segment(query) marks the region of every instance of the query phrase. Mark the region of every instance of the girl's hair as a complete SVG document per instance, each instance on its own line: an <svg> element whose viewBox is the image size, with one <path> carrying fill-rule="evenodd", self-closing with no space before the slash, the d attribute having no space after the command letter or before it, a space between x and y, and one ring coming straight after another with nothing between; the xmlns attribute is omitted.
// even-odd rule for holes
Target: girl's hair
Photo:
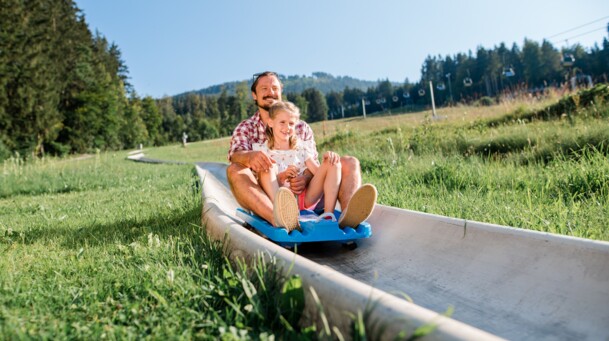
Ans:
<svg viewBox="0 0 609 341"><path fill-rule="evenodd" d="M300 112L297 106L292 103L288 101L277 101L269 108L269 115L270 119L274 119L280 111L284 111L297 116L299 119L300 115ZM274 149L274 137L272 129L270 126L267 126L265 131L267 136L269 149ZM298 138L295 133L294 135L290 137L289 142L290 149L295 149L297 142Z"/></svg>

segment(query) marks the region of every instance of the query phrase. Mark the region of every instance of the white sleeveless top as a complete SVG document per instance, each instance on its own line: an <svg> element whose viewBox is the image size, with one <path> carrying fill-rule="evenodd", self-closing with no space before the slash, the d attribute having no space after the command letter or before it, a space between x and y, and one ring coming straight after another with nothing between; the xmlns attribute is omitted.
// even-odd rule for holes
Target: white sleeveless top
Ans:
<svg viewBox="0 0 609 341"><path fill-rule="evenodd" d="M290 165L294 165L298 168L299 176L306 168L305 160L312 159L317 162L314 158L316 154L315 145L310 141L303 141L299 139L297 142L295 149L287 150L272 150L268 148L268 142L260 143L253 143L252 146L254 151L263 151L276 162L279 172L284 172Z"/></svg>

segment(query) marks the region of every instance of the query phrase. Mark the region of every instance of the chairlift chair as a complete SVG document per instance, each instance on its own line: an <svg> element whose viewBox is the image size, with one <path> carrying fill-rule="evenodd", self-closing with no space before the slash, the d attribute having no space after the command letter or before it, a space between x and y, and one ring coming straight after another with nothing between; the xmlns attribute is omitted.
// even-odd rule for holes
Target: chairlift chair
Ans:
<svg viewBox="0 0 609 341"><path fill-rule="evenodd" d="M410 96L409 92L404 92L403 95L403 97L407 99L411 97Z"/></svg>
<svg viewBox="0 0 609 341"><path fill-rule="evenodd" d="M397 97L399 96L393 96L392 98L393 102L397 102L399 98Z"/></svg>
<svg viewBox="0 0 609 341"><path fill-rule="evenodd" d="M466 77L463 81L463 83L465 87L469 87L472 86L473 82L473 81L470 77Z"/></svg>
<svg viewBox="0 0 609 341"><path fill-rule="evenodd" d="M418 92L419 96L425 96L425 90L423 89L419 89Z"/></svg>
<svg viewBox="0 0 609 341"><path fill-rule="evenodd" d="M444 85L444 82L439 82L436 87L438 89L436 90L443 91L446 89L445 83Z"/></svg>
<svg viewBox="0 0 609 341"><path fill-rule="evenodd" d="M561 64L565 67L570 67L574 64L575 60L574 55L572 54L564 54L563 57Z"/></svg>
<svg viewBox="0 0 609 341"><path fill-rule="evenodd" d="M510 77L515 76L515 72L513 68L511 67L504 67L503 71L503 75L506 77Z"/></svg>

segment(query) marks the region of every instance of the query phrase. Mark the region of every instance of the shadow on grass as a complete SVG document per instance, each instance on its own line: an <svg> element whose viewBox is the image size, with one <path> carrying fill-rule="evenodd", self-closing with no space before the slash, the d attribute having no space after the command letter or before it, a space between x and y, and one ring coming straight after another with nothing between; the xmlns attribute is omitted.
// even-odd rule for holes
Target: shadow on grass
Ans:
<svg viewBox="0 0 609 341"><path fill-rule="evenodd" d="M135 218L129 219L122 219L118 214L115 220L109 223L101 224L95 222L77 229L71 228L48 226L41 228L35 228L24 232L24 236L22 240L23 244L33 244L39 242L56 241L58 245L70 249L78 249L83 246L96 246L114 244L129 244L135 241L142 240L150 233L158 235L162 239L169 236L189 238L193 237L193 226L201 226L201 211L202 207L200 202L194 203L191 207L184 211L155 215L143 220Z"/></svg>

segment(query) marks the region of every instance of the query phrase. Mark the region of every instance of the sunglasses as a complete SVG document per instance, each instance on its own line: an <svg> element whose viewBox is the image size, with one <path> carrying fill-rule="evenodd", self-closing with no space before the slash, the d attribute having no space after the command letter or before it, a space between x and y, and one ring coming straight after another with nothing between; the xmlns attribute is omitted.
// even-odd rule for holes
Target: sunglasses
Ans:
<svg viewBox="0 0 609 341"><path fill-rule="evenodd" d="M264 71L266 72L257 73L253 74L253 78L252 79L253 83L256 83L260 77L265 76L274 76L278 78L279 77L277 73L270 71Z"/></svg>

